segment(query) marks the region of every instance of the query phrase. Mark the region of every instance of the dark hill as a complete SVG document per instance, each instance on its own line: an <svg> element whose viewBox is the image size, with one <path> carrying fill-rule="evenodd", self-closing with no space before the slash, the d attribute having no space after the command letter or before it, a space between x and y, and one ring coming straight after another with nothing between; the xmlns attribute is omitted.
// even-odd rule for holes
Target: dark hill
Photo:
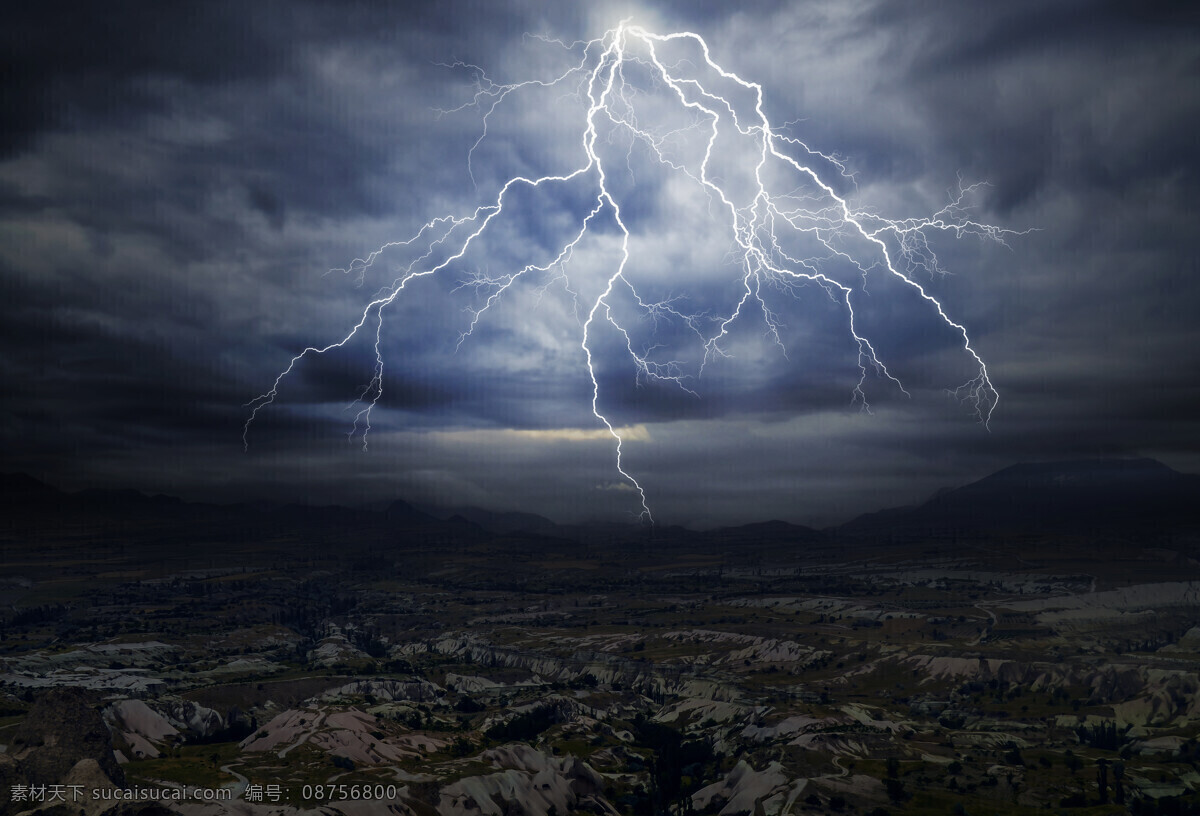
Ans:
<svg viewBox="0 0 1200 816"><path fill-rule="evenodd" d="M1113 459L1016 464L965 486L943 490L921 505L888 509L862 516L838 528L821 531L777 520L700 532L679 528L608 524L561 526L534 514L496 512L467 507L433 510L398 500L378 509L254 503L219 505L191 503L160 495L150 496L131 490L92 490L68 494L25 474L0 474L0 531L15 541L42 534L87 532L95 541L141 541L176 545L220 541L229 545L291 542L338 546L482 544L491 549L507 541L534 557L542 546L556 552L578 546L595 553L672 557L682 552L812 551L860 544L1040 535L1115 536L1128 539L1200 533L1200 476L1182 474L1152 459Z"/></svg>
<svg viewBox="0 0 1200 816"><path fill-rule="evenodd" d="M920 506L890 509L862 516L837 529L839 534L857 537L895 539L1041 533L1120 535L1154 535L1169 531L1200 529L1200 477L1182 474L1152 459L1110 459L1017 464L960 488L944 490Z"/></svg>

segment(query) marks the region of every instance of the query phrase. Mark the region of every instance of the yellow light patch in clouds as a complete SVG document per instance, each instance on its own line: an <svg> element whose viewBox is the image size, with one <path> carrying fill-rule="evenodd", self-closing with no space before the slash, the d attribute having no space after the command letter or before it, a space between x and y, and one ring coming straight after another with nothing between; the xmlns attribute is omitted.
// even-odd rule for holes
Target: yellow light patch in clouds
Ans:
<svg viewBox="0 0 1200 816"><path fill-rule="evenodd" d="M432 432L430 436L440 442L451 444L486 445L527 444L564 442L612 441L613 437L605 427L592 429L574 428L542 429L480 429ZM650 440L650 433L644 424L614 428L623 441L645 442Z"/></svg>

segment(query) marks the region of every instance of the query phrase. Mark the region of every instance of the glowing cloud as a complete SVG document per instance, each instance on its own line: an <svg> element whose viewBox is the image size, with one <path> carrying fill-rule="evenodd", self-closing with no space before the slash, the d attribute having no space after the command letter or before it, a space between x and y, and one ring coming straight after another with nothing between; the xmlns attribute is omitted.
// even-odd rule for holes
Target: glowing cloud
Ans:
<svg viewBox="0 0 1200 816"><path fill-rule="evenodd" d="M868 411L866 383L872 373L887 386L907 394L857 320L856 307L872 276L887 276L927 307L929 317L956 335L974 375L951 390L985 426L997 407L998 395L965 327L956 321L915 276L942 272L927 237L936 232L978 236L1002 242L1008 231L970 219L965 199L976 187L961 188L946 207L926 218L888 219L856 207L839 191L854 182L836 156L819 152L770 122L764 110L762 87L716 65L703 38L691 32L660 35L624 22L598 39L568 44L545 41L572 54L572 66L554 78L499 85L473 65L477 90L468 105L482 111L483 129L465 161L475 181L477 154L495 113L520 94L551 90L579 103L577 163L560 172L533 177L517 174L504 181L493 199L467 214L436 216L406 240L388 243L341 271L362 277L385 255L401 257L398 276L365 305L357 322L337 342L306 348L292 358L267 391L250 402L243 440L260 411L275 401L281 384L305 358L340 348L364 331L374 338L374 372L359 394L349 436L367 444L372 414L384 394L385 353L380 339L386 311L421 277L453 276L456 287L474 297L457 341L461 349L504 294L523 281L540 293L560 285L574 303L580 349L592 386L590 407L601 432L614 441L616 472L636 496L643 519L653 521L645 490L623 463L623 443L647 436L615 425L602 409L598 356L604 342L621 350L638 383L663 383L692 395L708 364L728 354L732 328L750 312L765 323L767 337L786 353L779 308L806 286L817 286L842 312L847 341L856 353L859 372L851 400ZM668 284L631 263L638 212L644 211L647 184L659 184L660 194L698 200L729 248L710 270L668 271ZM468 271L467 252L503 226L505 215L529 205L532 195L548 192L589 202L552 248L529 245L531 259L497 271ZM687 296L671 293L693 286L725 298L719 308L693 309ZM545 431L532 438L591 439L588 433ZM569 123L570 104L558 104L553 116ZM587 253L605 258L600 264L580 260Z"/></svg>

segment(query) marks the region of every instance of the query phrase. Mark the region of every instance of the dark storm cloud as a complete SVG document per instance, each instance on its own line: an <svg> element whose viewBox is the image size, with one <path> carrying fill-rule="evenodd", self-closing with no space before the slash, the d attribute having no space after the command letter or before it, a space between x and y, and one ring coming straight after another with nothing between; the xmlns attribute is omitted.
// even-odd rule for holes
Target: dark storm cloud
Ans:
<svg viewBox="0 0 1200 816"><path fill-rule="evenodd" d="M11 148L25 145L42 129L86 124L88 118L125 117L131 110L160 109L166 101L141 90L148 79L166 78L197 86L260 82L288 74L312 46L340 42L352 47L403 46L421 51L421 58L445 59L445 45L470 45L479 51L492 35L510 30L520 33L532 14L517 17L487 3L454 6L441 3L409 3L400 16L392 5L376 2L256 3L251 6L235 2L181 2L154 4L120 1L101 4L60 2L26 4L7 10L2 41L7 80L4 86L15 106L5 108L5 132L12 135Z"/></svg>
<svg viewBox="0 0 1200 816"><path fill-rule="evenodd" d="M1141 4L1074 2L1048 4L1032 2L978 5L958 4L927 15L916 6L882 4L873 21L905 30L891 52L892 58L912 64L904 79L911 96L928 109L938 129L930 133L961 161L960 168L997 181L992 205L1003 212L1028 200L1057 175L1070 174L1074 183L1093 184L1118 193L1131 184L1185 169L1195 185L1197 154L1194 141L1186 135L1195 118L1200 53L1195 48L1200 16L1194 4L1171 2Z"/></svg>
<svg viewBox="0 0 1200 816"><path fill-rule="evenodd" d="M163 101L139 88L140 81L153 76L173 77L191 83L207 84L267 76L287 65L289 40L278 37L272 27L267 3L249 9L234 3L191 3L149 4L122 2L100 4L51 2L16 6L6 11L2 45L4 54L3 141L0 148L5 153L29 148L36 135L48 129L84 126L91 119L118 118L133 110L161 108Z"/></svg>
<svg viewBox="0 0 1200 816"><path fill-rule="evenodd" d="M1195 421L1200 256L1190 243L1198 218L1199 16L1192 4L1030 3L1011 4L658 4L652 15L632 4L358 3L27 4L8 12L0 38L5 76L0 127L0 370L7 465L78 486L101 483L239 497L247 491L346 500L404 493L577 518L627 511L630 498L612 467L612 443L594 417L572 298L546 276L508 292L460 349L455 343L484 294L455 288L473 274L500 274L551 257L595 198L590 184L512 194L519 206L438 281L423 282L387 312L384 390L368 455L347 442L355 399L375 370L369 331L334 354L304 360L254 428L249 456L240 453L244 402L265 391L298 350L339 340L409 256L395 250L362 276L325 273L446 213L460 215L489 200L510 173L562 172L583 155L571 126L582 102L557 94L513 96L496 115L467 175L465 158L482 129L478 111L445 112L471 99L477 64L500 82L552 76L567 64L560 48L521 36L592 37L624 15L705 35L717 61L764 86L767 114L814 147L839 154L857 177L837 184L857 204L904 217L937 210L957 183L989 182L972 200L979 219L1041 232L1008 238L1012 250L943 235L933 241L951 277L916 275L970 331L1002 394L989 432L945 392L971 375L960 342L911 291L899 292L877 276L857 301L859 322L913 396L872 375L865 385L875 416L850 404L859 368L844 316L819 290L772 296L788 356L773 345L754 309L729 337L729 352L688 383L701 397L638 379L610 329L595 333L602 407L632 435L625 454L665 519L707 524L772 517L814 521L911 499L1021 459L1154 454L1179 467L1200 467L1200 433ZM691 294L690 308L714 310L738 285L720 260L729 247L696 191L660 189L663 174L635 153L611 182L623 191L637 250L630 271L656 299ZM585 290L616 256L612 222L571 263ZM696 352L678 327L657 334L634 321L637 347ZM618 139L601 147L618 157L629 148Z"/></svg>
<svg viewBox="0 0 1200 816"><path fill-rule="evenodd" d="M879 6L874 20L887 25L917 25L924 31L920 46L927 51L916 63L921 72L932 73L966 69L1037 54L1045 51L1101 48L1110 50L1138 46L1156 48L1165 40L1187 41L1200 25L1200 13L1192 3L1175 0L1159 0L1132 5L1115 0L1103 2L1074 0L1050 4L1030 2L969 6L962 4L940 10L937 15L914 13L914 8L891 3Z"/></svg>

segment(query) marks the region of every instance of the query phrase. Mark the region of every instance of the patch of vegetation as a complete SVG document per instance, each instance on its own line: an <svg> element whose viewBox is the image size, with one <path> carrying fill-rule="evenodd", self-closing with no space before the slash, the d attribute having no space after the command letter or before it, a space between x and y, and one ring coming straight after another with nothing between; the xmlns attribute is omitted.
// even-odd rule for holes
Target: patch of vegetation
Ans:
<svg viewBox="0 0 1200 816"><path fill-rule="evenodd" d="M541 706L527 712L520 713L507 721L494 725L485 732L485 736L490 740L501 742L516 741L532 742L537 737L561 719L558 711L552 706Z"/></svg>

